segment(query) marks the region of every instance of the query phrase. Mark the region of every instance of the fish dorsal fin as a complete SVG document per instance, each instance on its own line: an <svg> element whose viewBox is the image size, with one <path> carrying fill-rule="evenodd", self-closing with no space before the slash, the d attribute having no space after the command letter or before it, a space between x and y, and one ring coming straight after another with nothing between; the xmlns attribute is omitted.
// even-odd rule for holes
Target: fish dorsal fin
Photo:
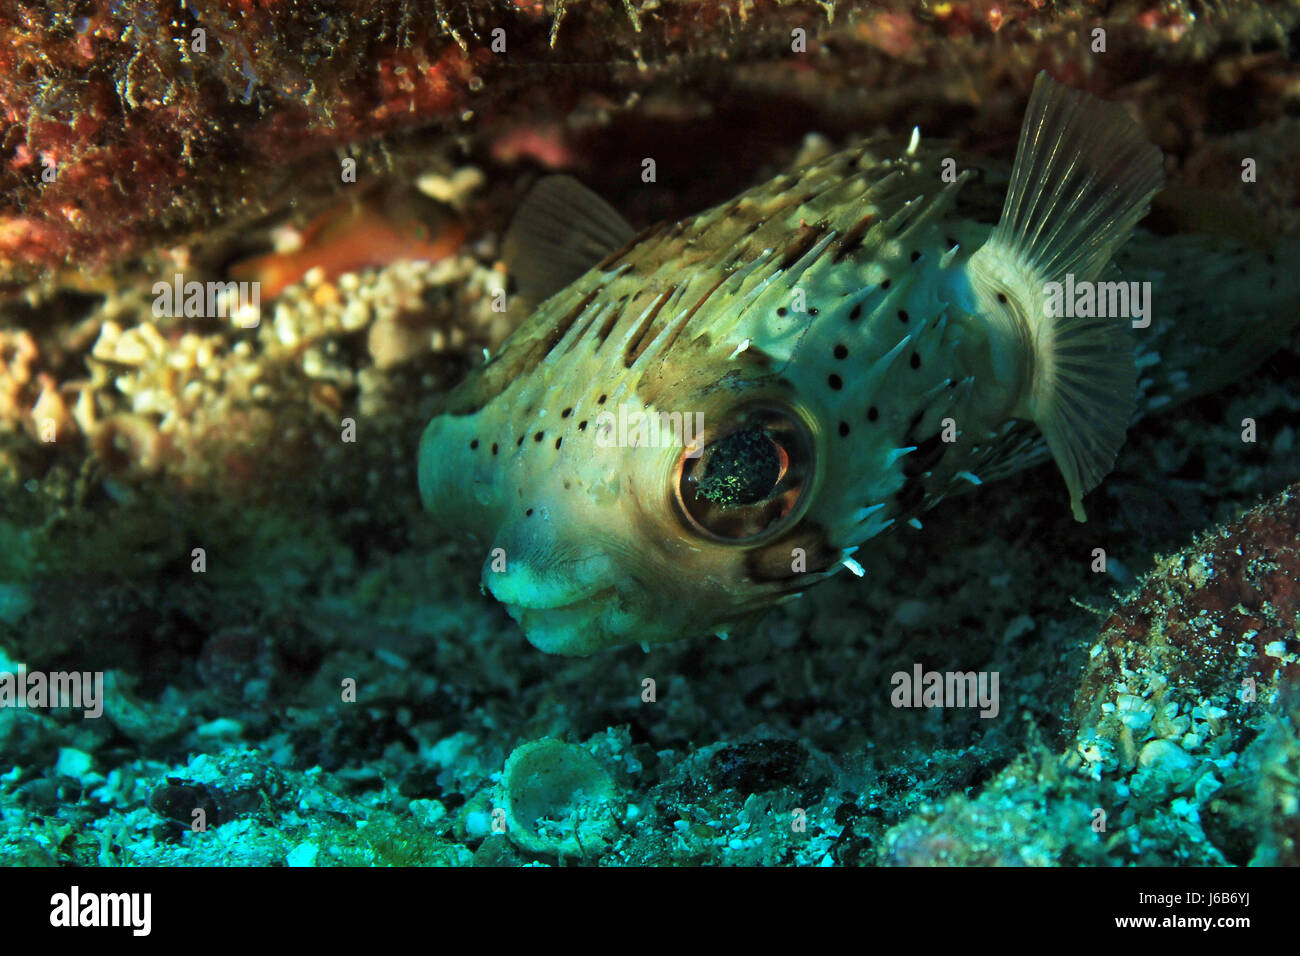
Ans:
<svg viewBox="0 0 1300 956"><path fill-rule="evenodd" d="M1025 117L1002 217L987 241L970 259L970 276L993 335L1006 348L1028 348L1027 370L1015 414L1032 419L1041 430L1069 491L1074 518L1085 521L1081 498L1110 472L1135 408L1136 377L1127 317L1074 317L1070 308L1051 309L1048 283L1094 283L1145 212L1163 181L1163 158L1123 108L1062 85L1039 72Z"/></svg>
<svg viewBox="0 0 1300 956"><path fill-rule="evenodd" d="M570 176L554 175L539 180L521 204L506 234L502 256L522 295L541 301L561 290L626 243L635 235L635 230L607 203Z"/></svg>

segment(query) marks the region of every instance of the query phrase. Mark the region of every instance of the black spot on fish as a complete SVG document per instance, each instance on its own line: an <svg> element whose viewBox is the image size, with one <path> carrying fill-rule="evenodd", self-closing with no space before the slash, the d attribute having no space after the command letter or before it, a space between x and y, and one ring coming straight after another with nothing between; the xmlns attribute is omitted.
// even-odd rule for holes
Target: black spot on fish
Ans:
<svg viewBox="0 0 1300 956"><path fill-rule="evenodd" d="M905 323L909 321L910 316L906 310L898 310L897 314L900 322Z"/></svg>
<svg viewBox="0 0 1300 956"><path fill-rule="evenodd" d="M561 417L564 418L568 418L572 413L572 408L566 408L562 410Z"/></svg>
<svg viewBox="0 0 1300 956"><path fill-rule="evenodd" d="M885 278L880 284L880 288L883 290L887 290L890 288L892 281L890 278Z"/></svg>
<svg viewBox="0 0 1300 956"><path fill-rule="evenodd" d="M585 431L588 423L585 419L579 423L578 427L580 431Z"/></svg>
<svg viewBox="0 0 1300 956"><path fill-rule="evenodd" d="M469 446L471 450L476 450L479 444L478 439L475 439L470 442Z"/></svg>
<svg viewBox="0 0 1300 956"><path fill-rule="evenodd" d="M850 321L857 321L861 316L863 308L862 304L858 303L853 307L848 316Z"/></svg>
<svg viewBox="0 0 1300 956"><path fill-rule="evenodd" d="M833 390L840 390L843 386L842 378L836 374L831 374L828 378L828 385Z"/></svg>
<svg viewBox="0 0 1300 956"><path fill-rule="evenodd" d="M838 432L841 437L847 437L850 433L850 427L847 422L841 421L838 427Z"/></svg>
<svg viewBox="0 0 1300 956"><path fill-rule="evenodd" d="M491 447L491 454L495 457L498 453L498 443L493 443Z"/></svg>
<svg viewBox="0 0 1300 956"><path fill-rule="evenodd" d="M776 313L779 317L783 317L787 315L788 310L784 307L777 307Z"/></svg>
<svg viewBox="0 0 1300 956"><path fill-rule="evenodd" d="M848 355L848 348L842 344L835 344L833 351L834 357L841 360L845 359Z"/></svg>
<svg viewBox="0 0 1300 956"><path fill-rule="evenodd" d="M921 366L921 360L919 354L915 352L913 352L910 359L910 364L912 369L919 369Z"/></svg>
<svg viewBox="0 0 1300 956"><path fill-rule="evenodd" d="M530 508L525 511L526 517L530 517L534 514L534 509Z"/></svg>
<svg viewBox="0 0 1300 956"><path fill-rule="evenodd" d="M868 421L873 422L877 421L879 417L878 409L874 406L871 406L868 410L867 417Z"/></svg>
<svg viewBox="0 0 1300 956"><path fill-rule="evenodd" d="M544 431L537 431L534 436L534 442L540 443L543 439L544 435Z"/></svg>
<svg viewBox="0 0 1300 956"><path fill-rule="evenodd" d="M921 252L917 250L913 250L910 257L912 262L918 261L921 257Z"/></svg>

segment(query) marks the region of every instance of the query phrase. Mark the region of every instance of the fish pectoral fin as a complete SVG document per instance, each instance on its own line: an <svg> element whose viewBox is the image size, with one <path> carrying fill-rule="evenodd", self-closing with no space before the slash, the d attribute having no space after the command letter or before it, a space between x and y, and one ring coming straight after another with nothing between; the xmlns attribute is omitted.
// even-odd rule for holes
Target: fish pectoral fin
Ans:
<svg viewBox="0 0 1300 956"><path fill-rule="evenodd" d="M1086 520L1080 499L1110 472L1135 409L1136 377L1127 317L1075 317L1073 308L1061 308L1060 288L1097 281L1163 184L1163 156L1121 106L1062 85L1040 71L1024 119L1009 188L1000 220L986 244L969 260L970 276L995 340L1028 351L1019 411L1038 425L1067 484L1075 519Z"/></svg>
<svg viewBox="0 0 1300 956"><path fill-rule="evenodd" d="M505 236L502 256L522 295L541 301L564 288L633 238L635 231L609 204L570 176L554 175L539 180L521 204Z"/></svg>
<svg viewBox="0 0 1300 956"><path fill-rule="evenodd" d="M1136 372L1131 349L1123 328L1116 328L1113 319L1097 323L1076 323L1050 360L1056 366L1032 404L1032 419L1038 426L1069 491L1072 514L1078 522L1087 521L1081 498L1103 481L1112 468L1136 408Z"/></svg>

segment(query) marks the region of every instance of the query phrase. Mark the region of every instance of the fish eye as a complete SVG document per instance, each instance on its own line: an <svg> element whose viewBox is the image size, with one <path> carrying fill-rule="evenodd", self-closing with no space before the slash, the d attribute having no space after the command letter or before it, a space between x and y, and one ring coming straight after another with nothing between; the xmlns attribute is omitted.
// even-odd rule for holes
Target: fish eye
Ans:
<svg viewBox="0 0 1300 956"><path fill-rule="evenodd" d="M716 436L709 438L696 458L683 453L676 471L676 499L681 516L693 531L708 538L730 542L748 542L758 537L770 537L789 525L809 486L813 468L812 440L806 427L796 415L776 408L756 407L738 412Z"/></svg>

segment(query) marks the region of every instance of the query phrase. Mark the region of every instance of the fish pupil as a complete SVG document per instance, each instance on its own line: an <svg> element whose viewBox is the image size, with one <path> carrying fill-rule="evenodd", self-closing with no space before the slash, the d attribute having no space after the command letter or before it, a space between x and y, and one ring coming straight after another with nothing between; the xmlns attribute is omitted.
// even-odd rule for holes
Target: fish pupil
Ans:
<svg viewBox="0 0 1300 956"><path fill-rule="evenodd" d="M713 444L708 451L702 474L698 477L697 495L724 506L753 504L769 496L780 477L781 460L778 450L762 429L742 429L731 434Z"/></svg>

